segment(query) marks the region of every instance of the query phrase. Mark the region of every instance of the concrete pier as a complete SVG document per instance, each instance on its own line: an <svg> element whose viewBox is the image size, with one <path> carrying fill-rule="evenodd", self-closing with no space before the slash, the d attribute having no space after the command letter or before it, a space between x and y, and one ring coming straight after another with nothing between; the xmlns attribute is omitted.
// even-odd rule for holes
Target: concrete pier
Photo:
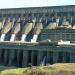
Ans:
<svg viewBox="0 0 75 75"><path fill-rule="evenodd" d="M31 56L31 61L32 65L36 66L37 64L37 51L32 51Z"/></svg>
<svg viewBox="0 0 75 75"><path fill-rule="evenodd" d="M4 50L4 64L7 65L8 65L9 59L9 49L5 49L7 50Z"/></svg>
<svg viewBox="0 0 75 75"><path fill-rule="evenodd" d="M70 52L66 52L66 63L70 63Z"/></svg>
<svg viewBox="0 0 75 75"><path fill-rule="evenodd" d="M53 51L50 51L50 64L51 64L55 63L53 61Z"/></svg>
<svg viewBox="0 0 75 75"><path fill-rule="evenodd" d="M0 63L4 65L4 53L5 49L2 49L1 56L1 60L2 62Z"/></svg>
<svg viewBox="0 0 75 75"><path fill-rule="evenodd" d="M66 54L68 53L64 52L63 53L63 62L66 63Z"/></svg>
<svg viewBox="0 0 75 75"><path fill-rule="evenodd" d="M22 67L26 67L28 64L28 51L23 50L23 58L22 63Z"/></svg>
<svg viewBox="0 0 75 75"><path fill-rule="evenodd" d="M75 63L75 51L74 53L70 53L70 61L71 63Z"/></svg>
<svg viewBox="0 0 75 75"><path fill-rule="evenodd" d="M43 59L43 51L38 51L37 60L37 65L41 64L41 63Z"/></svg>
<svg viewBox="0 0 75 75"><path fill-rule="evenodd" d="M0 63L2 63L1 57L2 53L2 49L0 49Z"/></svg>
<svg viewBox="0 0 75 75"><path fill-rule="evenodd" d="M47 63L50 63L50 51L47 51Z"/></svg>
<svg viewBox="0 0 75 75"><path fill-rule="evenodd" d="M11 49L9 55L9 61L8 65L11 66L15 63L14 62L15 50L13 49Z"/></svg>
<svg viewBox="0 0 75 75"><path fill-rule="evenodd" d="M58 63L62 63L63 61L63 52L58 52Z"/></svg>
<svg viewBox="0 0 75 75"><path fill-rule="evenodd" d="M58 62L58 52L53 52L53 62L56 63Z"/></svg>
<svg viewBox="0 0 75 75"><path fill-rule="evenodd" d="M31 62L33 66L34 64L34 54L35 56L34 51L32 51L31 54Z"/></svg>
<svg viewBox="0 0 75 75"><path fill-rule="evenodd" d="M17 66L20 66L20 56L21 50L17 49Z"/></svg>

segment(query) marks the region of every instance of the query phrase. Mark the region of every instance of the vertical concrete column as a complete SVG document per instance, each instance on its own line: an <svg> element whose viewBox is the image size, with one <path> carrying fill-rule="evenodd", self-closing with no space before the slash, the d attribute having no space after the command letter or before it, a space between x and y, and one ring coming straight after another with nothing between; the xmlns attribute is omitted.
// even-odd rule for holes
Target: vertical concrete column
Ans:
<svg viewBox="0 0 75 75"><path fill-rule="evenodd" d="M0 49L0 65L2 62L1 57L2 53L2 49Z"/></svg>
<svg viewBox="0 0 75 75"><path fill-rule="evenodd" d="M66 63L69 63L70 61L70 52L66 52Z"/></svg>
<svg viewBox="0 0 75 75"><path fill-rule="evenodd" d="M15 50L14 49L10 49L9 53L10 51L9 56L9 64L7 65L11 66L12 65L14 61L13 62L15 54Z"/></svg>
<svg viewBox="0 0 75 75"><path fill-rule="evenodd" d="M66 63L66 52L63 52L63 63Z"/></svg>
<svg viewBox="0 0 75 75"><path fill-rule="evenodd" d="M53 52L53 63L57 63L58 61L58 52Z"/></svg>
<svg viewBox="0 0 75 75"><path fill-rule="evenodd" d="M17 66L19 66L20 54L20 50L18 48L17 53Z"/></svg>
<svg viewBox="0 0 75 75"><path fill-rule="evenodd" d="M2 49L1 56L1 61L3 65L4 63L4 53L5 49Z"/></svg>
<svg viewBox="0 0 75 75"><path fill-rule="evenodd" d="M8 56L8 51L9 50L5 49L4 54L4 64L5 66L7 64L7 60L10 59L6 56Z"/></svg>
<svg viewBox="0 0 75 75"><path fill-rule="evenodd" d="M43 51L38 51L37 61L37 65L40 65L43 59Z"/></svg>
<svg viewBox="0 0 75 75"><path fill-rule="evenodd" d="M50 64L53 64L53 51L50 51Z"/></svg>
<svg viewBox="0 0 75 75"><path fill-rule="evenodd" d="M50 63L50 51L47 51L47 63Z"/></svg>
<svg viewBox="0 0 75 75"><path fill-rule="evenodd" d="M34 65L34 51L32 49L31 58L31 64Z"/></svg>
<svg viewBox="0 0 75 75"><path fill-rule="evenodd" d="M24 49L23 54L23 58L22 63L22 67L26 67L27 66L28 58L28 51L25 51Z"/></svg>
<svg viewBox="0 0 75 75"><path fill-rule="evenodd" d="M75 63L75 53L74 52L70 52L70 63Z"/></svg>
<svg viewBox="0 0 75 75"><path fill-rule="evenodd" d="M37 51L32 50L31 55L31 64L34 66L38 65L37 64Z"/></svg>
<svg viewBox="0 0 75 75"><path fill-rule="evenodd" d="M58 52L58 63L62 63L63 61L63 52Z"/></svg>

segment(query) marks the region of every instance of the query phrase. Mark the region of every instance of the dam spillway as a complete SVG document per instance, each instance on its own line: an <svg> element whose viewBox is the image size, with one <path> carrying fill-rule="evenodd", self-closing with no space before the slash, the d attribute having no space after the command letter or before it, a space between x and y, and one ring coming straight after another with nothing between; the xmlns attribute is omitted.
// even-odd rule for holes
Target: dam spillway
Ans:
<svg viewBox="0 0 75 75"><path fill-rule="evenodd" d="M44 7L40 7L24 8L20 8L4 9L0 9L0 64L8 66L12 66L23 67L29 66L29 64L33 65L34 66L39 65L43 63L44 63L44 65L48 64L61 63L75 63L75 5L70 5L66 6L60 6Z"/></svg>

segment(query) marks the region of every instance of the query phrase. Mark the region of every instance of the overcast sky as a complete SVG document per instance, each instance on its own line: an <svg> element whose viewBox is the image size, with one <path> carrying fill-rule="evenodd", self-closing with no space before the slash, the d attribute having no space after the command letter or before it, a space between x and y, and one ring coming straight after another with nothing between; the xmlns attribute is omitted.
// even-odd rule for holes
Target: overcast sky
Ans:
<svg viewBox="0 0 75 75"><path fill-rule="evenodd" d="M75 5L75 0L1 0L0 3L0 8L15 8L28 7L34 7L47 6L53 6L66 5Z"/></svg>

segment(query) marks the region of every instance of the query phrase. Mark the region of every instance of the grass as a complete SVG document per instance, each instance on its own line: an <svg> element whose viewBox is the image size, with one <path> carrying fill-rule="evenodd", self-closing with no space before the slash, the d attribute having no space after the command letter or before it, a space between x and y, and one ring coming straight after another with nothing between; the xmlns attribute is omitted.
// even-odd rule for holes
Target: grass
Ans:
<svg viewBox="0 0 75 75"><path fill-rule="evenodd" d="M38 67L32 66L34 67L21 68L7 69L2 70L0 71L0 75L37 75L39 74L37 73L41 73L38 75L40 75L41 75L42 72L42 74L45 73L44 75L75 75L75 63L66 63L62 64L58 63L58 64L49 65L45 66L36 66ZM35 74L35 73L36 73L36 74Z"/></svg>

